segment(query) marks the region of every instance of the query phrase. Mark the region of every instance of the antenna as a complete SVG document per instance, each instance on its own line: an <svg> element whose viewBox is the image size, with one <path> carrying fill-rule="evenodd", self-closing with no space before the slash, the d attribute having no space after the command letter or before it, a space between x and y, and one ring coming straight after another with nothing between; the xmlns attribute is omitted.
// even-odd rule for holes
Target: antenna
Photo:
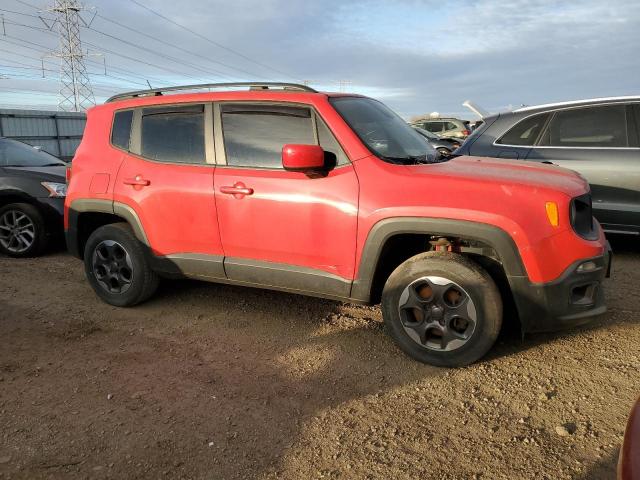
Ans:
<svg viewBox="0 0 640 480"><path fill-rule="evenodd" d="M83 111L95 104L95 98L85 63L85 57L89 55L88 52L83 54L80 36L80 22L86 26L91 25L81 17L80 13L87 8L76 0L55 0L53 5L45 10L55 15L55 19L50 26L41 16L41 19L50 30L56 29L59 35L59 49L46 56L60 58L60 84L58 109L64 111Z"/></svg>

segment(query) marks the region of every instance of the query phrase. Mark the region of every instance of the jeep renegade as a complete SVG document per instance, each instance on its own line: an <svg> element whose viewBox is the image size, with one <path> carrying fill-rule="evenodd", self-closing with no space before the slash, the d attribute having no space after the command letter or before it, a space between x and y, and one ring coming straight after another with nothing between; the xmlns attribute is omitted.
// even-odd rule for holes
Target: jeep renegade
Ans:
<svg viewBox="0 0 640 480"><path fill-rule="evenodd" d="M84 262L87 279L99 297L109 304L128 308L151 297L161 277L182 277L265 288L366 304L380 303L387 330L401 349L420 362L443 366L461 366L478 360L491 348L501 330L503 306L513 306L523 332L546 331L581 323L605 311L602 282L609 269L609 248L599 224L593 219L588 183L576 173L555 166L462 156L443 163L428 162L426 141L392 111L376 100L356 95L319 93L308 87L294 84L242 83L167 88L121 94L89 110L86 130L72 164L65 206L65 229L69 250Z"/></svg>

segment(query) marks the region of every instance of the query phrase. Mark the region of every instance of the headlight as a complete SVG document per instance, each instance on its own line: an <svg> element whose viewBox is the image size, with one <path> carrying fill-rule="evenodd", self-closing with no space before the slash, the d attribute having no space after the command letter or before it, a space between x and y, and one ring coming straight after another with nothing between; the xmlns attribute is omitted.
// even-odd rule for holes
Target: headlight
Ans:
<svg viewBox="0 0 640 480"><path fill-rule="evenodd" d="M65 197L67 192L67 187L66 183L42 182L41 181L41 185L47 189L50 193L49 197Z"/></svg>

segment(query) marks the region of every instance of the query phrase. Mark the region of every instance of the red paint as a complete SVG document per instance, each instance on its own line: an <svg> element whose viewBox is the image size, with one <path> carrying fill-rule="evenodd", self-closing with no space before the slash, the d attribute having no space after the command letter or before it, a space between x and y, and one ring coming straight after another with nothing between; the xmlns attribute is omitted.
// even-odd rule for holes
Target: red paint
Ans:
<svg viewBox="0 0 640 480"><path fill-rule="evenodd" d="M618 480L640 480L640 400L639 398L632 410L628 420L622 447L620 451L618 467Z"/></svg>
<svg viewBox="0 0 640 480"><path fill-rule="evenodd" d="M548 282L555 279L576 260L598 256L605 252L605 240L601 230L599 240L587 241L575 234L569 224L568 212L570 199L587 191L588 185L579 175L554 166L494 159L464 157L440 164L417 166L392 165L373 156L328 102L328 94L267 91L238 91L183 94L137 98L105 104L89 110L88 121L83 140L74 160L66 207L75 199L86 198L110 199L127 204L137 212L154 252L160 255L175 253L199 253L248 258L320 269L348 279L356 278L363 247L372 227L384 218L410 216L467 220L497 226L510 234L518 248L530 280L534 282ZM135 106L212 101L274 101L310 105L322 117L344 149L352 163L312 178L301 172L294 171L171 164L148 161L112 147L106 134L115 110ZM317 148L290 146L284 160L298 166L317 162ZM89 188L92 176L102 173L111 175L105 193L93 194ZM546 216L545 202L557 202L560 213L560 225L552 228Z"/></svg>
<svg viewBox="0 0 640 480"><path fill-rule="evenodd" d="M296 171L307 171L316 169L320 169L324 167L324 151L319 145L300 145L288 144L283 146L282 153L282 163L285 170Z"/></svg>

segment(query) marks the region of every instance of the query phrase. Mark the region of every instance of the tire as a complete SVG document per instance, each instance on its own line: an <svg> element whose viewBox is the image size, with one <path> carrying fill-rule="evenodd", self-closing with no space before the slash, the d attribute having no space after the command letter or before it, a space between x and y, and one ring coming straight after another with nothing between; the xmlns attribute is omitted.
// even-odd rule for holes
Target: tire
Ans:
<svg viewBox="0 0 640 480"><path fill-rule="evenodd" d="M129 225L125 223L116 223L99 227L89 236L84 251L85 273L89 282L96 293L105 303L121 307L130 307L138 304L150 298L157 289L159 281L158 275L151 269L147 255L141 242L136 238Z"/></svg>
<svg viewBox="0 0 640 480"><path fill-rule="evenodd" d="M427 252L412 257L396 268L388 278L382 293L382 311L386 329L399 347L412 358L423 363L444 367L459 367L473 363L485 355L496 341L502 324L502 301L498 288L488 273L475 263L460 254L436 252Z"/></svg>
<svg viewBox="0 0 640 480"><path fill-rule="evenodd" d="M46 247L48 242L48 236L43 217L39 210L31 204L23 203L12 203L4 206L0 208L0 252L10 256L19 258L26 257L35 257L42 253Z"/></svg>

